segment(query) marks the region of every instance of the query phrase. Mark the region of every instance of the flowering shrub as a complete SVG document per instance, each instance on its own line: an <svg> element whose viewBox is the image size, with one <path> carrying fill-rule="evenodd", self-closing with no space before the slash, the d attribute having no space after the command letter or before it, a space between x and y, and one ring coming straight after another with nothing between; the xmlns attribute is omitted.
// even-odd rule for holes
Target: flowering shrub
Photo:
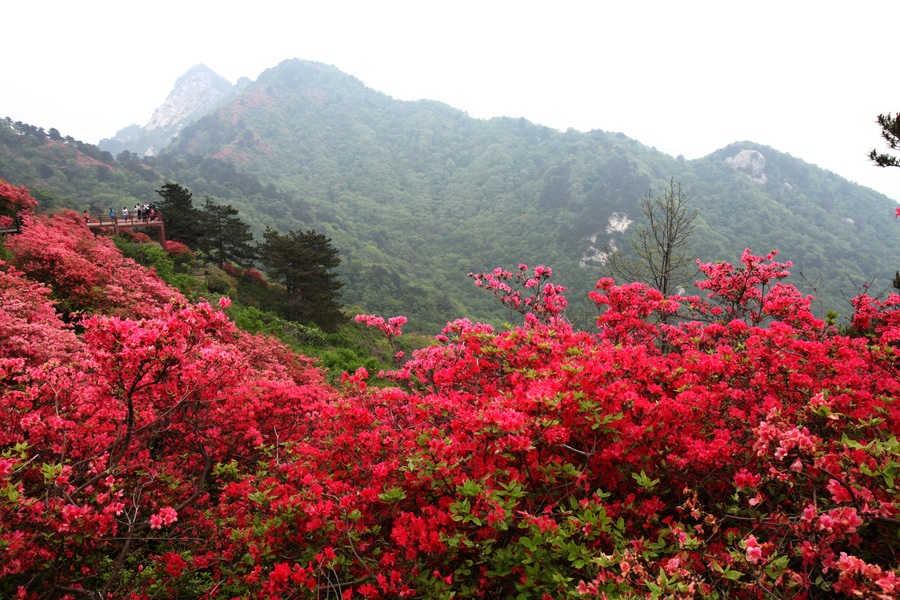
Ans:
<svg viewBox="0 0 900 600"><path fill-rule="evenodd" d="M0 588L7 597L21 585L33 590L93 589L115 594L127 580L140 587L157 585L152 574L137 579L131 561L137 555L148 565L159 559L171 567L171 557L191 548L181 536L201 540L208 525L202 511L209 508L215 494L210 485L215 464L251 467L261 451L247 454L247 448L277 447L279 435L291 440L308 422L297 422L301 402L323 394L317 390L304 390L305 381L319 382L277 362L280 353L247 338L236 345L236 332L226 316L205 303L189 308L160 310L154 318L135 320L96 316L84 320L83 349L68 356L67 365L28 370L22 362L3 359L0 379L4 388L0 443L4 451L0 539L7 559L0 568ZM181 570L163 567L161 571L174 578ZM58 548L66 549L63 563L58 562ZM168 553L158 556L154 548L168 548Z"/></svg>
<svg viewBox="0 0 900 600"><path fill-rule="evenodd" d="M13 215L25 211L33 211L37 206L37 201L33 198L25 187L17 187L10 184L4 180L0 178L0 213L4 213L8 215Z"/></svg>
<svg viewBox="0 0 900 600"><path fill-rule="evenodd" d="M144 311L118 314L85 289L88 276L101 287L106 264L134 269L119 301L132 307L155 282L150 273L114 260L114 250L87 238L63 236L64 219L25 222L43 233L45 251L32 237L12 248L21 271L7 268L1 279L0 341L14 334L23 344L0 344L0 597L402 598L406 597L537 598L893 598L900 595L898 566L900 426L899 296L855 300L854 335L843 335L811 314L809 299L779 282L788 265L745 252L739 265L702 264L701 296L666 298L647 286L601 280L591 296L598 308L598 333L575 331L564 318L565 298L545 267L474 275L474 280L525 319L521 326L498 332L488 325L458 319L393 373L394 387L368 386L365 368L346 375L340 389L330 388L311 364L270 338L239 333L218 307L154 300ZM53 313L47 294L87 299L78 339ZM404 321L362 314L356 318L396 338ZM59 336L39 349L31 328Z"/></svg>
<svg viewBox="0 0 900 600"><path fill-rule="evenodd" d="M363 323L369 327L373 327L381 331L386 337L390 345L395 358L399 363L403 356L403 352L396 349L394 339L402 334L402 326L407 323L407 318L403 316L390 317L387 322L381 316L360 314L355 317L356 322Z"/></svg>
<svg viewBox="0 0 900 600"><path fill-rule="evenodd" d="M79 344L71 329L63 325L55 311L52 303L48 298L50 290L42 284L28 280L22 273L0 261L0 355L3 359L22 358L29 364L37 365L42 364L52 357L57 358L63 357L76 349Z"/></svg>
<svg viewBox="0 0 900 600"><path fill-rule="evenodd" d="M48 285L64 316L74 313L99 313L129 317L147 317L155 314L158 309L168 303L184 304L185 298L177 291L167 286L157 277L130 259L126 259L110 240L94 234L82 225L82 218L75 211L67 211L58 215L48 217L24 216L22 232L8 240L6 245L13 255L12 264L22 271L30 278Z"/></svg>
<svg viewBox="0 0 900 600"><path fill-rule="evenodd" d="M184 257L193 258L195 255L193 251L185 244L177 241L167 240L164 247L167 253L174 258L179 258Z"/></svg>
<svg viewBox="0 0 900 600"><path fill-rule="evenodd" d="M269 283L265 278L261 272L255 269L250 268L243 271L242 276L255 283L263 287L267 288L269 287Z"/></svg>
<svg viewBox="0 0 900 600"><path fill-rule="evenodd" d="M146 234L142 232L136 232L132 230L128 229L123 229L120 234L130 239L135 242L143 244L151 243L153 240Z"/></svg>
<svg viewBox="0 0 900 600"><path fill-rule="evenodd" d="M808 298L772 282L785 274L783 265L746 252L739 267L706 264L708 296L667 300L643 286L600 283L594 297L601 311L597 336L571 330L552 306L540 306L523 327L503 332L462 320L450 324L433 347L418 351L394 376L400 388L366 388L364 370L345 379L352 384L333 407L320 412L315 437L294 447L289 462L234 480L212 519L229 527L223 554L255 557L223 594L342 594L346 597L688 597L896 597L900 583L892 553L898 531L896 474L898 467L897 354L882 342L841 336L810 314ZM267 531L238 534L235 526L249 518L235 516L253 494L265 496ZM868 305L878 320L877 335L892 337L897 331L893 299ZM357 318L395 335L390 322L362 315ZM659 311L693 319L654 322L647 317ZM515 305L513 289L489 286Z"/></svg>
<svg viewBox="0 0 900 600"><path fill-rule="evenodd" d="M534 319L551 322L564 311L567 305L567 300L562 294L566 288L546 282L552 274L552 270L544 266L537 267L530 273L527 265L520 264L515 275L498 267L492 273L468 274L474 280L476 285L492 293L501 303L512 311L525 315L529 319Z"/></svg>

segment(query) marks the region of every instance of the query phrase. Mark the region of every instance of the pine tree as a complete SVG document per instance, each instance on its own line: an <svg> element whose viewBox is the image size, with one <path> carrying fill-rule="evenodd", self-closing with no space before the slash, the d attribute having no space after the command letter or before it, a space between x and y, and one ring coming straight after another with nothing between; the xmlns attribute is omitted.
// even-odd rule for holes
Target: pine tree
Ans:
<svg viewBox="0 0 900 600"><path fill-rule="evenodd" d="M192 194L187 188L175 183L167 183L155 192L162 198L158 206L162 214L166 231L166 238L181 242L193 248L199 248L199 243L204 236L205 229L200 209L193 207Z"/></svg>
<svg viewBox="0 0 900 600"><path fill-rule="evenodd" d="M900 112L895 115L889 113L879 115L876 122L881 126L882 130L881 136L886 141L889 148L895 151L900 149ZM869 153L869 158L880 167L900 167L900 160L897 156L885 153L880 153L875 148ZM897 271L891 285L896 289L900 290L900 271ZM895 215L900 216L900 207Z"/></svg>
<svg viewBox="0 0 900 600"><path fill-rule="evenodd" d="M900 112L895 115L888 113L877 116L877 122L882 129L881 135L891 150L900 150ZM870 160L874 161L878 166L885 167L900 167L900 159L896 156L886 153L879 153L876 149L872 149L869 155Z"/></svg>
<svg viewBox="0 0 900 600"><path fill-rule="evenodd" d="M283 285L286 293L283 313L286 318L303 323L314 323L326 331L332 330L346 319L338 301L340 296L339 291L343 285L333 271L340 263L337 249L331 245L331 240L324 235L311 230L305 232L295 231L282 234L268 227L264 235L265 242L259 246L259 257L270 279Z"/></svg>
<svg viewBox="0 0 900 600"><path fill-rule="evenodd" d="M200 215L203 234L198 246L220 267L226 263L234 263L241 266L249 267L256 255L256 250L251 244L254 239L249 226L237 217L238 211L229 204L223 205L216 204L213 198L207 197Z"/></svg>

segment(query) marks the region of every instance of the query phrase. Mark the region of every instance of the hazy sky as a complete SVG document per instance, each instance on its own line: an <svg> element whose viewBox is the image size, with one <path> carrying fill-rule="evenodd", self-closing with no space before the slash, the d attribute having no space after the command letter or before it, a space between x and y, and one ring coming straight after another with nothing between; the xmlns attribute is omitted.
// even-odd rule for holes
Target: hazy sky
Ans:
<svg viewBox="0 0 900 600"><path fill-rule="evenodd" d="M480 118L511 115L554 128L619 132L671 155L697 159L737 140L763 143L900 200L900 169L878 169L865 158L872 147L883 148L875 118L880 113L900 111L900 78L896 73L895 1L838 2L834 1L580 1L355 1L289 2L270 0L236 3L199 0L158 0L150 2L45 0L8 2L3 5L0 50L3 60L0 114L94 143L133 123L145 125L172 89L176 79L194 65L202 63L233 82L243 75L252 79L285 59L298 58L328 63L397 99L436 99Z"/></svg>

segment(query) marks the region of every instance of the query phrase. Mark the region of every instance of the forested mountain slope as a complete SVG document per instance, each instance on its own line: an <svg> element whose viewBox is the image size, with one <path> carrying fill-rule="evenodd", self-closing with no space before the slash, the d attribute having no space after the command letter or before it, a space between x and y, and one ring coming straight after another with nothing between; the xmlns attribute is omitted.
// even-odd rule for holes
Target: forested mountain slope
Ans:
<svg viewBox="0 0 900 600"><path fill-rule="evenodd" d="M847 313L840 301L868 279L885 286L900 261L893 239L892 200L771 148L748 142L736 144L694 161L677 160L617 133L558 131L518 119L477 120L439 102L398 102L329 66L294 60L267 71L233 103L187 128L167 152L174 155L218 156L286 191L292 200L261 203L254 208L271 216L280 227L323 226L343 251L348 301L392 312L406 312L436 325L450 315L490 316L479 297L467 294L466 272L522 262L550 264L565 283L581 293L602 273L597 255L611 239L622 249L624 235L610 224L640 223L639 200L650 191L660 192L670 177L683 183L701 214L694 242L697 256L705 260L735 260L745 246L764 251L776 248L815 284L829 307Z"/></svg>
<svg viewBox="0 0 900 600"><path fill-rule="evenodd" d="M0 569L0 598L337 598L358 599L435 598L718 598L895 599L900 586L896 477L900 463L900 348L900 296L857 297L851 328L843 332L811 314L808 300L786 284L787 264L745 252L738 267L706 262L700 287L709 297L679 302L641 284L619 285L605 277L591 299L602 313L592 334L559 317L564 298L545 268L517 271L529 281L525 295L500 298L523 314L525 324L501 329L460 319L396 366L379 386L363 365L330 384L314 362L267 334L242 329L247 313L223 296L214 304L185 295L121 251L116 240L93 233L73 210L37 216L28 190L0 181L0 223L22 222L17 233L0 235ZM184 247L125 243L128 254L158 253L186 268ZM362 314L358 321L385 334L391 347L404 321Z"/></svg>
<svg viewBox="0 0 900 600"><path fill-rule="evenodd" d="M874 289L887 287L900 261L891 199L770 148L749 142L737 143L698 160L676 159L618 133L559 131L514 118L478 120L437 101L402 102L365 87L361 81L323 64L291 59L265 72L231 101L190 125L157 157L143 160L160 176L235 205L258 231L269 225L282 231L311 228L327 233L341 252L345 303L385 314L408 314L413 327L430 331L459 316L497 321L504 316L466 280L466 273L522 263L552 265L556 280L571 288L570 299L581 298L603 273L603 251L610 242L626 249L628 235L641 223L640 200L650 192L659 194L671 178L684 184L700 214L692 245L698 259L736 261L745 246L762 253L777 248L816 289L826 308L848 314L843 298L852 296L863 282L875 280ZM11 179L16 183L34 186L35 181Z"/></svg>

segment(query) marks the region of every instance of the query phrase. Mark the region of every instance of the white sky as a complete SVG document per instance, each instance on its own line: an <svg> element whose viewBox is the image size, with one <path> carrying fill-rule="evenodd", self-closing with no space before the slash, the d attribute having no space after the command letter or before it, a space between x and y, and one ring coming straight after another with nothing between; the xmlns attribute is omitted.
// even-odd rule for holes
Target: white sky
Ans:
<svg viewBox="0 0 900 600"><path fill-rule="evenodd" d="M252 79L285 59L298 58L328 63L397 99L436 99L480 118L511 115L554 128L619 132L674 156L701 157L735 141L747 140L768 145L900 200L900 169L878 169L865 158L871 148L884 149L875 120L877 114L900 111L900 79L895 68L894 0L857 1L759 0L748 2L673 0L440 1L257 0L250 2L191 0L122 1L18 0L4 3L0 16L0 114L93 143L134 122L143 126L171 91L177 78L195 64L204 64L233 82L243 75Z"/></svg>

